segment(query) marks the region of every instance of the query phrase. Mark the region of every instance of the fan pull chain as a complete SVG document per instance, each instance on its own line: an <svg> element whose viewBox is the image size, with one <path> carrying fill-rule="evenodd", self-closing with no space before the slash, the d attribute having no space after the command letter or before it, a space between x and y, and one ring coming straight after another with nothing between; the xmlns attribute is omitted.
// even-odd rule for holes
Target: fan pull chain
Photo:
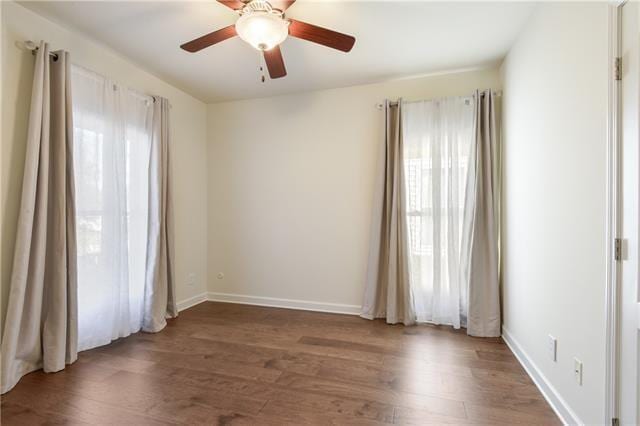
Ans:
<svg viewBox="0 0 640 426"><path fill-rule="evenodd" d="M260 75L260 79L262 83L265 83L266 80L264 71L264 67L262 63L263 59L263 56L261 51L259 51L258 54L258 67Z"/></svg>

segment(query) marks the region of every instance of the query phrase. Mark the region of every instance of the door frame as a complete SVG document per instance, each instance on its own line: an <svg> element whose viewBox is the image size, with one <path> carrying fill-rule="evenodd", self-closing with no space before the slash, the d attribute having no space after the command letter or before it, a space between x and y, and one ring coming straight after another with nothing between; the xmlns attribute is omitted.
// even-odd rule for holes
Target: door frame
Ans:
<svg viewBox="0 0 640 426"><path fill-rule="evenodd" d="M625 251L620 230L621 218L621 174L621 157L620 153L622 129L621 98L621 76L622 70L618 68L616 60L622 56L622 9L627 0L614 0L609 3L609 42L607 83L608 89L607 148L607 172L606 245L606 283L605 306L606 326L605 415L604 424L612 425L619 416L619 365L620 327L619 323L620 305L620 289L621 267L620 262L616 257L616 240L620 241L618 250ZM619 80L616 73L620 75Z"/></svg>

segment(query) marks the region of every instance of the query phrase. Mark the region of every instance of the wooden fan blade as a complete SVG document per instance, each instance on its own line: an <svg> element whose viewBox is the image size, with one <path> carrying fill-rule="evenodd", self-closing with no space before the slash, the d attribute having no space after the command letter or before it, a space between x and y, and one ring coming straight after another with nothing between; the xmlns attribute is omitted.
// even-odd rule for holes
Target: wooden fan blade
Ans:
<svg viewBox="0 0 640 426"><path fill-rule="evenodd" d="M242 9L245 5L245 3L239 0L216 0L220 3L234 10Z"/></svg>
<svg viewBox="0 0 640 426"><path fill-rule="evenodd" d="M264 57L269 73L271 79L275 79L280 78L286 76L286 71L285 66L279 45L269 50L263 52Z"/></svg>
<svg viewBox="0 0 640 426"><path fill-rule="evenodd" d="M210 33L179 46L183 49L189 52L196 52L210 46L235 36L237 35L234 24Z"/></svg>
<svg viewBox="0 0 640 426"><path fill-rule="evenodd" d="M274 0L268 2L271 4L272 8L277 9L284 12L286 10L297 0Z"/></svg>
<svg viewBox="0 0 640 426"><path fill-rule="evenodd" d="M355 37L337 32L328 29L292 19L290 19L289 32L290 36L306 40L345 52L349 52L355 43Z"/></svg>

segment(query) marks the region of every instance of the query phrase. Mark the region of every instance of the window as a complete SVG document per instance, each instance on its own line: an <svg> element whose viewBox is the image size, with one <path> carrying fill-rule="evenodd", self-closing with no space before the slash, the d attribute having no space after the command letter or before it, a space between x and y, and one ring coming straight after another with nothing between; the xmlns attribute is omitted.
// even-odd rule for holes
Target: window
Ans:
<svg viewBox="0 0 640 426"><path fill-rule="evenodd" d="M78 261L78 301L79 351L106 344L115 339L138 331L142 323L146 256L149 180L148 176L151 135L150 125L152 110L151 99L119 86L104 78L78 67L73 67L74 159L76 199Z"/></svg>
<svg viewBox="0 0 640 426"><path fill-rule="evenodd" d="M452 98L435 101L408 103L403 104L404 167L406 194L406 211L409 236L409 249L410 283L418 321L448 324L459 326L460 312L465 312L465 289L461 287L460 251L465 215L465 194L471 145L473 138L473 108L464 98Z"/></svg>

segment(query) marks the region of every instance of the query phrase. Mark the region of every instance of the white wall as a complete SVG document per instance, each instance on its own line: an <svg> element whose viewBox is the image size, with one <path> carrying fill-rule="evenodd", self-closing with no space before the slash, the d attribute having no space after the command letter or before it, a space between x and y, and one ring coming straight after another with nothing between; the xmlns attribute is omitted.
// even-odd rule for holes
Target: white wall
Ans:
<svg viewBox="0 0 640 426"><path fill-rule="evenodd" d="M107 48L80 35L69 31L12 2L0 2L2 9L2 76L3 80L2 107L1 183L2 227L1 277L3 318L8 294L18 211L20 201L32 73L34 58L31 53L18 49L14 43L26 40L38 41L47 40L53 48L70 50L73 62L107 76L140 91L168 98L172 105L171 116L172 140L173 182L176 223L176 272L178 301L205 292L207 269L207 242L206 238L207 218L206 187L207 183L206 162L206 105L138 67ZM187 274L196 273L196 286L185 285Z"/></svg>
<svg viewBox="0 0 640 426"><path fill-rule="evenodd" d="M485 70L394 81L386 83L210 105L208 110L209 140L209 291L241 295L246 302L246 296L301 300L321 304L340 304L329 308L346 311L358 311L362 298L366 270L377 152L382 143L383 112L374 107L385 98L426 99L454 95L467 95L477 88L500 88L498 69ZM215 277L218 271L226 275L221 281Z"/></svg>
<svg viewBox="0 0 640 426"><path fill-rule="evenodd" d="M604 420L605 337L605 258L607 71L607 3L547 3L539 6L506 58L502 68L504 89L503 106L504 138L503 154L504 200L503 223L503 288L504 330L520 348L580 421L600 425ZM547 352L547 334L553 334L558 340L558 361L552 363ZM579 358L584 364L583 385L579 386L574 379L573 357Z"/></svg>

